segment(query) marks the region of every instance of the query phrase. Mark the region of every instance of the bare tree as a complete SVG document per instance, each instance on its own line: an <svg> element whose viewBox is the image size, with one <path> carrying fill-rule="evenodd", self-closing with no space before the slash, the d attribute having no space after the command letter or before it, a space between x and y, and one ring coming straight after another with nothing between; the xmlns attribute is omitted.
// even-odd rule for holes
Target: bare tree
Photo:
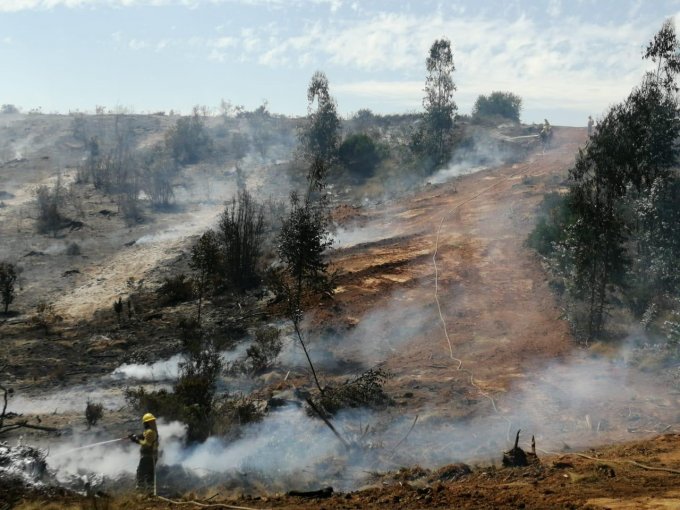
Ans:
<svg viewBox="0 0 680 510"><path fill-rule="evenodd" d="M17 277L16 267L12 263L6 262L0 262L0 294L4 307L4 313L7 314L10 305L13 301L15 296L15 291L14 287Z"/></svg>
<svg viewBox="0 0 680 510"><path fill-rule="evenodd" d="M196 272L195 283L199 298L197 317L197 321L200 326L201 317L202 301L210 280L210 276L214 274L219 270L220 251L219 241L217 236L213 230L208 230L200 237L198 241L193 247L191 253L190 267Z"/></svg>
<svg viewBox="0 0 680 510"><path fill-rule="evenodd" d="M221 245L223 269L228 282L240 290L245 290L258 282L257 267L261 255L262 243L262 237L264 230L264 213L263 206L255 201L247 190L242 190L238 194L226 208L220 217L217 234Z"/></svg>

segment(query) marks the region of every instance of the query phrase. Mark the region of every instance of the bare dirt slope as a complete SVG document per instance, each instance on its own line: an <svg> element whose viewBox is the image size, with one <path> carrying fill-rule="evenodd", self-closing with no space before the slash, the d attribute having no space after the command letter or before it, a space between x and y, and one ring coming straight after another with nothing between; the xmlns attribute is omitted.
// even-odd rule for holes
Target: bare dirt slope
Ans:
<svg viewBox="0 0 680 510"><path fill-rule="evenodd" d="M680 469L680 445L676 423L680 404L677 392L656 374L645 373L624 363L617 356L601 359L580 348L571 337L539 259L523 245L536 220L536 210L546 192L560 190L579 145L585 144L585 129L557 128L553 147L545 153L534 151L522 162L484 170L441 186L428 186L411 197L370 207L337 209L336 215L341 225L332 263L341 270L336 298L323 303L305 325L313 357L320 362L324 379L343 379L360 366L382 365L393 373L386 388L397 404L383 413L377 427L401 419L420 417L409 436L394 449L395 467L411 466L397 474L379 476L364 490L323 500L273 495L256 499L244 497L228 502L245 508L679 508L676 472L646 470L628 461L675 470ZM523 429L524 440L535 434L543 467L507 469L493 468L517 427ZM482 466L454 481L442 465L461 460ZM589 445L598 447L584 454L600 461L569 453L548 455L547 451L575 451ZM159 508L168 502L149 501L124 504L134 508ZM333 360L323 367L323 351L331 351ZM64 500L63 504L78 507L83 500ZM414 467L422 462L433 469L424 471ZM139 246L140 265L148 252ZM80 310L74 300L68 307ZM214 493L196 495L205 499Z"/></svg>
<svg viewBox="0 0 680 510"><path fill-rule="evenodd" d="M319 316L319 320L342 318L350 328L366 310L387 309L399 310L376 331L375 343L384 342L390 354L386 365L396 376L392 384L404 386L413 379L429 390L422 400L447 404L455 400L452 394L463 385L471 396L480 398L481 392L465 383L470 374L458 368L473 370L476 384L485 391L495 394L506 389L511 382L535 369L541 360L551 360L570 352L573 344L539 261L523 244L535 222L536 209L546 191L558 189L579 145L585 143L585 130L573 128L556 129L555 146L545 153L535 152L524 162L483 171L461 178L458 182L428 188L411 199L388 204L376 210L360 210L346 223L364 226L365 232L380 239L337 250L334 260L343 272L335 310ZM450 340L449 345L436 307L433 256L436 249L438 297Z"/></svg>

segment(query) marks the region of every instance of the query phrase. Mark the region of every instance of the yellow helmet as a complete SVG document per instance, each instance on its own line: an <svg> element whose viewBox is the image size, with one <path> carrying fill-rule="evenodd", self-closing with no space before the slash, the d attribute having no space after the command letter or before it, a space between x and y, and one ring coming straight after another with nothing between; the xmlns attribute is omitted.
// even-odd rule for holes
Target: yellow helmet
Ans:
<svg viewBox="0 0 680 510"><path fill-rule="evenodd" d="M152 421L154 421L157 419L150 413L146 413L142 418L142 422L145 423Z"/></svg>

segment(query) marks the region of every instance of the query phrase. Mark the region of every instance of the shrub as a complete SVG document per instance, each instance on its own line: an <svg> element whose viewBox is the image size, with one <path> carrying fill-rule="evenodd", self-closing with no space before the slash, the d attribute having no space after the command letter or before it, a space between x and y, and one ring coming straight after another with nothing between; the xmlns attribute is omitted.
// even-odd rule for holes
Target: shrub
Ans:
<svg viewBox="0 0 680 510"><path fill-rule="evenodd" d="M75 242L71 242L67 247L66 250L66 254L69 256L77 256L81 254L81 250L79 245Z"/></svg>
<svg viewBox="0 0 680 510"><path fill-rule="evenodd" d="M558 193L549 193L544 198L539 211L540 216L536 225L530 234L527 240L527 245L535 250L540 254L544 256L550 255L554 250L554 244L562 240L565 234L565 228L569 221L570 215L570 209L566 198Z"/></svg>
<svg viewBox="0 0 680 510"><path fill-rule="evenodd" d="M235 436L242 426L260 421L264 415L265 406L259 406L255 400L250 396L236 395L235 396L223 398L215 412L216 417L214 427L214 432L221 435L226 435Z"/></svg>
<svg viewBox="0 0 680 510"><path fill-rule="evenodd" d="M88 425L88 429L91 427L96 425L99 420L103 417L103 405L100 403L94 403L88 400L85 411L85 415L86 421Z"/></svg>
<svg viewBox="0 0 680 510"><path fill-rule="evenodd" d="M280 337L280 331L274 327L264 327L258 329L255 334L255 342L246 350L246 355L252 366L252 373L260 373L271 367L280 353L282 348L282 341Z"/></svg>
<svg viewBox="0 0 680 510"><path fill-rule="evenodd" d="M212 433L214 416L216 384L218 377L222 370L223 366L221 358L217 352L211 344L204 344L199 351L189 354L184 362L180 363L180 374L173 391L184 407L184 421L187 425L187 439L189 443L205 441Z"/></svg>
<svg viewBox="0 0 680 510"><path fill-rule="evenodd" d="M264 327L258 329L255 333L255 338L253 343L246 351L246 355L245 359L236 361L230 365L229 370L232 374L244 374L257 375L265 371L273 365L281 351L283 343L280 337L280 330L274 327Z"/></svg>
<svg viewBox="0 0 680 510"><path fill-rule="evenodd" d="M370 407L381 407L389 404L391 400L384 391L383 386L391 374L382 368L372 368L353 379L349 379L339 386L327 386L315 402L324 411L332 415L345 408Z"/></svg>
<svg viewBox="0 0 680 510"><path fill-rule="evenodd" d="M65 197L65 191L61 185L59 178L52 188L42 185L35 189L36 203L38 208L37 229L39 233L43 234L50 233L55 237L65 220L62 216L60 209L63 205Z"/></svg>
<svg viewBox="0 0 680 510"><path fill-rule="evenodd" d="M190 300L193 298L194 293L192 280L182 273L172 277L166 277L164 283L157 289L157 294L162 305L167 306L173 305Z"/></svg>
<svg viewBox="0 0 680 510"><path fill-rule="evenodd" d="M212 150L213 143L205 128L203 121L200 116L198 111L195 107L192 117L184 117L179 119L174 127L170 129L166 135L166 145L176 162L183 165L196 163L208 155Z"/></svg>
<svg viewBox="0 0 680 510"><path fill-rule="evenodd" d="M370 177L374 174L375 170L383 158L383 149L377 145L371 137L363 133L359 133L348 136L339 147L339 160L352 176L364 179Z"/></svg>
<svg viewBox="0 0 680 510"><path fill-rule="evenodd" d="M36 306L36 314L31 318L31 322L36 326L44 330L46 334L48 334L52 325L63 320L62 317L56 314L53 303L40 302Z"/></svg>
<svg viewBox="0 0 680 510"><path fill-rule="evenodd" d="M119 200L119 207L128 227L144 221L144 216L141 208L141 204L135 194L123 194Z"/></svg>
<svg viewBox="0 0 680 510"><path fill-rule="evenodd" d="M204 441L214 432L216 416L216 384L223 367L221 358L212 343L203 339L191 343L194 350L185 353L185 359L180 364L180 373L172 392L165 390L147 392L142 388L125 390L125 397L128 404L139 412L149 412L170 420L178 420L187 424L187 441L191 443Z"/></svg>

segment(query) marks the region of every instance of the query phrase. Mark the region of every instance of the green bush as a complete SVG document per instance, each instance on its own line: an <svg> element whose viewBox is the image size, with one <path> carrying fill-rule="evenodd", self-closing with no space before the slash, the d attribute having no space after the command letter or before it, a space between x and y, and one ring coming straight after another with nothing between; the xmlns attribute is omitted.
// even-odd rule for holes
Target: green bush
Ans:
<svg viewBox="0 0 680 510"><path fill-rule="evenodd" d="M374 142L371 137L363 133L349 135L339 147L339 159L342 164L353 177L365 179L373 175L377 167L384 158L384 149Z"/></svg>
<svg viewBox="0 0 680 510"><path fill-rule="evenodd" d="M570 215L569 208L566 198L558 193L550 193L545 196L540 208L538 222L530 234L527 240L527 245L543 256L548 256L554 252L554 243L563 240L565 233L565 228L568 224Z"/></svg>
<svg viewBox="0 0 680 510"><path fill-rule="evenodd" d="M473 117L476 121L484 117L491 117L498 116L516 122L520 122L520 114L522 107L522 100L519 96L509 92L494 91L488 96L480 95L475 102L473 109Z"/></svg>
<svg viewBox="0 0 680 510"><path fill-rule="evenodd" d="M280 330L274 327L261 327L255 333L255 338L253 343L246 351L246 355L245 359L236 361L230 365L229 371L235 375L242 374L258 375L270 368L275 362L281 351L283 343L280 337Z"/></svg>
<svg viewBox="0 0 680 510"><path fill-rule="evenodd" d="M183 165L196 163L207 156L212 152L213 144L212 140L205 128L204 123L197 110L195 108L194 113L191 117L183 117L178 120L175 126L170 129L166 135L166 145L176 162Z"/></svg>

